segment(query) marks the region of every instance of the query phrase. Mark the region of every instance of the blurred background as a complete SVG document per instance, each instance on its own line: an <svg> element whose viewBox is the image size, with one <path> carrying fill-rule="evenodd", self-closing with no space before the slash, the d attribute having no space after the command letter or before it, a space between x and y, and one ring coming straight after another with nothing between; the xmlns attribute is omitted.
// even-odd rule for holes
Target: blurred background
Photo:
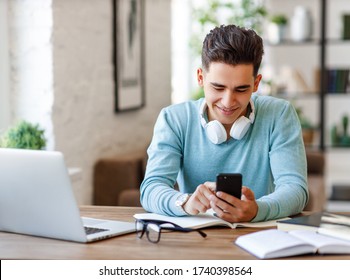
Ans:
<svg viewBox="0 0 350 280"><path fill-rule="evenodd" d="M325 210L350 211L350 140L348 122L350 110L350 1L344 0L187 0L72 0L68 1L50 0L0 0L0 133L4 134L21 119L39 125L44 131L47 150L58 150L63 152L72 177L74 191L79 204L94 204L95 165L102 158L111 158L145 149L151 140L154 123L161 109L171 104L201 97L202 93L196 83L196 70L200 66L200 51L203 38L214 26L231 23L255 29L264 39L265 53L261 70L264 77L257 94L274 96L290 100L296 108L303 128L304 140L307 150L321 153L325 161L323 176L327 200L324 205Z"/></svg>

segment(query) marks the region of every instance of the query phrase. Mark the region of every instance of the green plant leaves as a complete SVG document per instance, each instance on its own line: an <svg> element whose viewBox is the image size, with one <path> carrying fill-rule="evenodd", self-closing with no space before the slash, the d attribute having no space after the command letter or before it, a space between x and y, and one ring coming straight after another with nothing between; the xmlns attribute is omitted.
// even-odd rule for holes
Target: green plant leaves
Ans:
<svg viewBox="0 0 350 280"><path fill-rule="evenodd" d="M20 121L15 125L7 130L3 135L0 140L0 147L7 148L31 149L35 150L39 150L43 149L46 145L46 140L44 136L44 130L40 129L38 124L32 124L28 122L24 121Z"/></svg>

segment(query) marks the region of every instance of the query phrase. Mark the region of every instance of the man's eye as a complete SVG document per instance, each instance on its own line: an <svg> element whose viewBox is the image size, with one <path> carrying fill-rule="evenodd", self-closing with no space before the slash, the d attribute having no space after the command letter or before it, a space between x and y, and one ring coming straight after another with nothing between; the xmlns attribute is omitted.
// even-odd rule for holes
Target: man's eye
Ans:
<svg viewBox="0 0 350 280"><path fill-rule="evenodd" d="M218 91L221 91L225 88L219 87L214 87L214 89Z"/></svg>
<svg viewBox="0 0 350 280"><path fill-rule="evenodd" d="M248 91L248 88L243 88L245 89L237 89L236 92L239 93L244 93Z"/></svg>

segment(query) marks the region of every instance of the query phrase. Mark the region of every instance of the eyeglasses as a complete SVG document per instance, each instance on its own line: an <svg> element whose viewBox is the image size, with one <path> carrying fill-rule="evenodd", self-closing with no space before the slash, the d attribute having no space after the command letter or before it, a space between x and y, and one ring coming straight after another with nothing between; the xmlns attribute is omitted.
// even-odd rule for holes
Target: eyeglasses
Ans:
<svg viewBox="0 0 350 280"><path fill-rule="evenodd" d="M203 231L194 229L184 228L177 225L173 223L167 221L151 220L141 220L137 219L135 223L136 232L138 237L138 238L142 238L145 232L149 241L153 243L158 243L160 239L161 233L163 231L172 231L191 232L195 231L199 233L202 237L206 237L207 236Z"/></svg>

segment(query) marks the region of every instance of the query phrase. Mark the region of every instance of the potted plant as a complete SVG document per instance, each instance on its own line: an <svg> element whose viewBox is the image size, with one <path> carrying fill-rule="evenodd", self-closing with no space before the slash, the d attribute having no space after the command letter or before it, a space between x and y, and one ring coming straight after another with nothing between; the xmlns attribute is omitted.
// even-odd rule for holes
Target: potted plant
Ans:
<svg viewBox="0 0 350 280"><path fill-rule="evenodd" d="M334 125L331 130L331 137L332 145L335 146L340 146L349 147L350 145L350 137L348 133L348 131L349 117L346 115L344 115L341 120L340 126Z"/></svg>
<svg viewBox="0 0 350 280"><path fill-rule="evenodd" d="M285 38L286 30L286 28L288 21L287 17L283 14L276 14L271 16L270 15L269 21L270 19L268 26L268 39L270 43L275 44L281 43Z"/></svg>
<svg viewBox="0 0 350 280"><path fill-rule="evenodd" d="M43 149L46 145L46 140L44 136L44 130L40 129L38 124L32 124L28 122L22 120L17 123L12 127L11 127L1 136L0 141L0 147L5 148L31 149L35 150L39 150Z"/></svg>
<svg viewBox="0 0 350 280"><path fill-rule="evenodd" d="M313 142L315 128L314 125L312 125L311 121L302 113L302 109L300 108L296 108L296 111L298 115L302 130L302 134L304 143L306 145L311 145Z"/></svg>

